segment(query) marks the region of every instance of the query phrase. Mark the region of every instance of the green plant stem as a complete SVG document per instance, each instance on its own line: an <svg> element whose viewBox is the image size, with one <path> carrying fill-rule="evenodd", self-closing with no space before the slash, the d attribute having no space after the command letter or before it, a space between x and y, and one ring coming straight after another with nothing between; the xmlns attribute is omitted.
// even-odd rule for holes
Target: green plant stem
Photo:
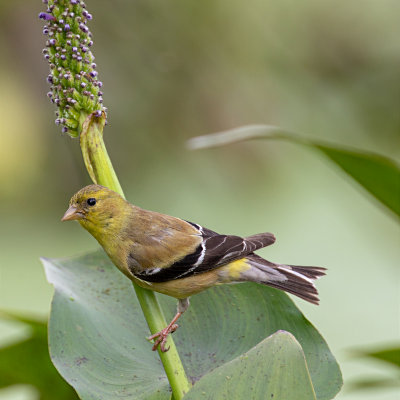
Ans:
<svg viewBox="0 0 400 400"><path fill-rule="evenodd" d="M88 115L82 114L80 121L80 144L83 157L86 167L93 182L107 187L115 191L124 196L123 192L106 150L103 139L103 130L105 122L105 114L101 117L96 117L92 114ZM188 392L191 386L188 380L175 345L171 337L168 340L169 351L164 353L159 350L159 354L172 389L174 400L179 400L183 398L184 394ZM152 334L156 333L166 327L167 324L158 300L153 292L133 284L137 296L146 320Z"/></svg>

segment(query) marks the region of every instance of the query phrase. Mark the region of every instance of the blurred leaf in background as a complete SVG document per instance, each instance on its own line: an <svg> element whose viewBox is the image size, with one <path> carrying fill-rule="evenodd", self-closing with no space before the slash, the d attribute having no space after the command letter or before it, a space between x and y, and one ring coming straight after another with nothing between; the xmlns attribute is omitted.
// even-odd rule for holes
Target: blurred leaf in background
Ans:
<svg viewBox="0 0 400 400"><path fill-rule="evenodd" d="M352 351L351 353L353 357L368 358L381 362L387 367L393 367L391 368L387 368L383 370L379 377L375 376L363 377L349 381L347 388L348 391L364 390L373 390L377 393L384 389L398 388L397 392L400 393L400 346L388 348L373 351L369 350L364 350Z"/></svg>
<svg viewBox="0 0 400 400"><path fill-rule="evenodd" d="M13 385L24 384L30 385L37 389L38 395L38 400L52 400L56 398L59 400L79 400L78 396L72 387L64 381L52 363L49 356L47 338L47 325L44 321L36 320L9 313L1 313L0 316L24 324L30 328L30 336L24 340L1 347L0 348L0 388L5 388Z"/></svg>
<svg viewBox="0 0 400 400"><path fill-rule="evenodd" d="M389 348L383 350L375 351L371 351L371 350L363 352L364 353L360 352L360 355L365 355L363 356L368 357L381 361L386 362L397 367L398 368L400 368L400 348L398 345L397 347Z"/></svg>
<svg viewBox="0 0 400 400"><path fill-rule="evenodd" d="M333 145L311 140L301 136L289 133L278 127L258 125L253 126L246 126L223 132L193 138L188 141L189 148L194 149L200 149L220 146L247 140L262 139L276 139L284 140L303 145L320 151L357 182L378 201L385 206L400 218L400 166L393 160L387 157L378 154L365 152L359 149L348 149L344 148L339 145Z"/></svg>

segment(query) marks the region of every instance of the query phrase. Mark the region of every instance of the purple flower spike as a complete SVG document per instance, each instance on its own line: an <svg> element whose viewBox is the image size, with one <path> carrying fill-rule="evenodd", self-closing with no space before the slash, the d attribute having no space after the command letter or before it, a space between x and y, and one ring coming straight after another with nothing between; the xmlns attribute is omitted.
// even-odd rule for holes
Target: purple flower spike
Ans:
<svg viewBox="0 0 400 400"><path fill-rule="evenodd" d="M56 18L52 15L44 12L40 12L42 13L39 13L39 18L47 21L56 21Z"/></svg>
<svg viewBox="0 0 400 400"><path fill-rule="evenodd" d="M51 86L51 91L47 94L51 102L57 106L56 123L62 127L62 131L73 137L79 136L79 132L81 128L80 120L82 112L86 115L91 114L101 119L104 111L102 94L100 90L102 84L98 79L98 74L91 49L93 41L88 25L93 16L86 9L85 1L79 0L43 0L47 9L38 16L44 21L43 32L47 36L46 47L43 51L44 56L48 61L50 69L50 74L47 79Z"/></svg>

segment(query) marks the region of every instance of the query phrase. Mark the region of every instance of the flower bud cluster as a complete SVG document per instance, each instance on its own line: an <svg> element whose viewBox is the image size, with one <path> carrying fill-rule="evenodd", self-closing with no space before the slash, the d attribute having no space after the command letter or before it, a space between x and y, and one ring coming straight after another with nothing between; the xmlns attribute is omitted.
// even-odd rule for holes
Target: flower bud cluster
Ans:
<svg viewBox="0 0 400 400"><path fill-rule="evenodd" d="M47 11L39 13L39 18L43 19L46 23L43 29L43 34L47 36L46 46L43 53L50 66L50 72L47 79L51 86L48 96L58 108L55 123L62 126L62 131L74 137L79 136L79 125L82 117L94 112L100 116L105 109L102 97L102 82L98 80L98 74L91 49L93 44L92 35L87 26L87 22L92 19L92 15L87 11L85 3L81 0L42 0L47 6Z"/></svg>

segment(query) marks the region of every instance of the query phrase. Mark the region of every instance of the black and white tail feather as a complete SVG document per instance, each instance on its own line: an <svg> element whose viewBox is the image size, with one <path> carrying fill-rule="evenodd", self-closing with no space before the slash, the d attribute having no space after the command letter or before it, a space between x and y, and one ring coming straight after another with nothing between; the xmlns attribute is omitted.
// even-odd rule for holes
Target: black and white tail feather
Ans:
<svg viewBox="0 0 400 400"><path fill-rule="evenodd" d="M247 259L252 268L242 274L244 279L253 281L286 291L314 304L319 304L318 292L314 285L314 281L324 275L325 268L317 267L288 265L272 263L254 254L247 257Z"/></svg>
<svg viewBox="0 0 400 400"><path fill-rule="evenodd" d="M188 222L197 229L203 240L194 252L164 268L158 268L148 269L139 274L134 274L139 278L148 282L163 282L171 280L180 279L199 274L224 266L231 262L245 258L251 267L243 271L236 282L252 281L270 286L288 292L314 304L319 304L318 293L313 281L325 275L325 268L278 264L268 261L253 252L259 249L275 243L275 236L270 233L261 233L244 238L232 235L222 235L194 223Z"/></svg>

